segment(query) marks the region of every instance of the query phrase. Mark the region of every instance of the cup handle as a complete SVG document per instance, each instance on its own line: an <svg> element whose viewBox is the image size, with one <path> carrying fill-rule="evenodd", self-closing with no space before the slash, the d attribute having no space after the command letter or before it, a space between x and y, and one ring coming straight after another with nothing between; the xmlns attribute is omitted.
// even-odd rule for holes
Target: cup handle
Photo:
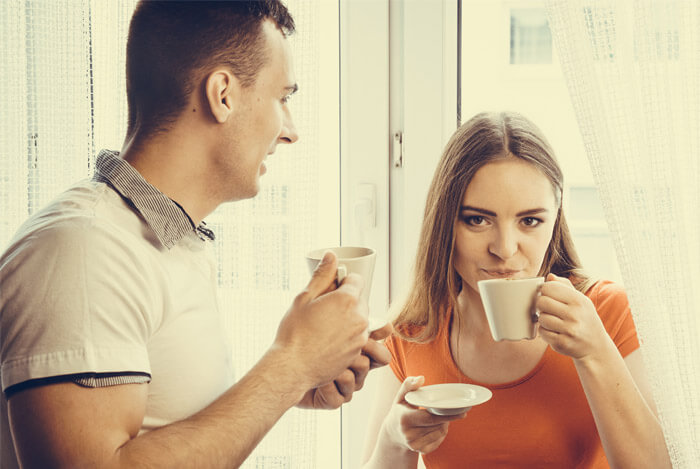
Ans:
<svg viewBox="0 0 700 469"><path fill-rule="evenodd" d="M336 287L340 286L340 285L347 275L347 269L345 265L343 264L339 264L337 268L336 279Z"/></svg>

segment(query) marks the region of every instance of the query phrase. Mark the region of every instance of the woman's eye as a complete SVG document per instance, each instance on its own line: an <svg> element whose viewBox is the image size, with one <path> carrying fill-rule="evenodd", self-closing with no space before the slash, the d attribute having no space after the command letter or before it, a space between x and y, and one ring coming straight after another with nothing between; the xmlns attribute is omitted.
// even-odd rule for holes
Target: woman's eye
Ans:
<svg viewBox="0 0 700 469"><path fill-rule="evenodd" d="M479 226L484 224L485 220L483 216L473 215L475 216L469 216L463 217L463 220L467 225L472 226Z"/></svg>
<svg viewBox="0 0 700 469"><path fill-rule="evenodd" d="M542 220L537 218L531 217L524 217L522 221L525 226L530 227L534 227L542 223Z"/></svg>

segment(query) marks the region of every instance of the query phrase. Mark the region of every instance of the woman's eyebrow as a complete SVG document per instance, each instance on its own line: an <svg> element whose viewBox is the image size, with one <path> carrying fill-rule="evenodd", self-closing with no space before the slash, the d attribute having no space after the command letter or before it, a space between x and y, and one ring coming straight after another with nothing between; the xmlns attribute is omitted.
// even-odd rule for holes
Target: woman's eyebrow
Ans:
<svg viewBox="0 0 700 469"><path fill-rule="evenodd" d="M461 206L460 211L471 211L475 212L494 217L496 216L496 213L488 210L471 206L466 205L462 205L464 206Z"/></svg>
<svg viewBox="0 0 700 469"><path fill-rule="evenodd" d="M518 213L515 215L519 217L526 216L535 215L537 214L546 213L550 211L544 208L535 208L533 209L529 209Z"/></svg>
<svg viewBox="0 0 700 469"><path fill-rule="evenodd" d="M460 207L460 211L471 211L494 217L498 215L494 212L481 208L465 205ZM548 210L544 208L533 208L516 213L516 216L520 217L525 216L529 216L548 212Z"/></svg>

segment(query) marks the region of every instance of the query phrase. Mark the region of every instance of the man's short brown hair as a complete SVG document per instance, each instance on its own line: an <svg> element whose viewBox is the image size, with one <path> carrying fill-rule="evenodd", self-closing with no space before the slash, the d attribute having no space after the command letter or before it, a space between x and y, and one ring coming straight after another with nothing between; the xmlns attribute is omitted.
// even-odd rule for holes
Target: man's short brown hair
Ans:
<svg viewBox="0 0 700 469"><path fill-rule="evenodd" d="M258 72L267 59L262 32L262 22L267 19L272 20L286 37L295 31L294 20L281 0L223 1L181 1L141 0L136 7L130 23L126 59L127 94L129 110L127 134L132 137L138 132L141 137L148 136L168 128L184 109L190 95L204 77L216 67L226 65L245 87L254 84Z"/></svg>

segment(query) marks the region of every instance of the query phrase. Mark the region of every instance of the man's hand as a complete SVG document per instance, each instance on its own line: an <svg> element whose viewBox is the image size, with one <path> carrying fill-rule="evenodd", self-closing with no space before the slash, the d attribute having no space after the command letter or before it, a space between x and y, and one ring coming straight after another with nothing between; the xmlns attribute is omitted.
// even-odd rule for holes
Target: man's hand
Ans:
<svg viewBox="0 0 700 469"><path fill-rule="evenodd" d="M388 364L391 359L391 354L383 343L384 339L390 335L393 330L390 322L381 328L371 332L369 340L362 350L362 354L345 370L331 382L308 391L296 407L302 408L325 409L335 409L352 399L353 393L361 389L370 370Z"/></svg>
<svg viewBox="0 0 700 469"><path fill-rule="evenodd" d="M390 364L391 359L391 355L383 342L393 331L393 325L389 322L380 328L372 331L368 341L362 351L370 360L370 369L372 369Z"/></svg>
<svg viewBox="0 0 700 469"><path fill-rule="evenodd" d="M305 290L300 293L280 323L275 341L271 349L278 352L295 372L300 384L306 389L316 388L332 382L352 366L362 369L362 363L359 359L368 339L367 305L360 303L359 298L363 285L363 279L358 274L349 274L337 289L332 289L336 277L337 259L332 252L327 252L315 271Z"/></svg>

